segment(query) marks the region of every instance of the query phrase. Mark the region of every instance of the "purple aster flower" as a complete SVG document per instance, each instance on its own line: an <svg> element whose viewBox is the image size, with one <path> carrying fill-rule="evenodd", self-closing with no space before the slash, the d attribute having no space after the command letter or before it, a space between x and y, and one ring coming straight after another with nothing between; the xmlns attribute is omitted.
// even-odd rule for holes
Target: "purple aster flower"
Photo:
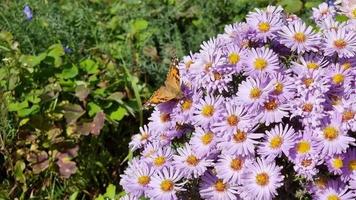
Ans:
<svg viewBox="0 0 356 200"><path fill-rule="evenodd" d="M239 189L240 195L243 199L254 199L258 200L271 199L277 195L277 188L282 187L284 177L281 173L282 168L278 166L273 162L266 162L265 160L257 158L257 161L247 166L246 171L242 179L242 185Z"/></svg>
<svg viewBox="0 0 356 200"><path fill-rule="evenodd" d="M330 81L333 86L336 87L344 86L345 88L345 90L347 90L351 87L351 83L355 78L352 74L352 70L350 69L345 69L338 64L333 64L332 66L328 68L328 72L327 73L330 78Z"/></svg>
<svg viewBox="0 0 356 200"><path fill-rule="evenodd" d="M352 191L353 189L355 194L356 186L356 170L355 173L354 171L350 177L349 186L349 187Z"/></svg>
<svg viewBox="0 0 356 200"><path fill-rule="evenodd" d="M217 137L215 133L208 129L205 130L200 127L197 127L194 132L192 137L190 141L192 148L196 153L199 157L208 156L215 149L217 141Z"/></svg>
<svg viewBox="0 0 356 200"><path fill-rule="evenodd" d="M228 136L221 141L218 145L218 148L221 149L223 154L237 155L248 156L252 155L252 157L255 153L255 145L259 144L258 139L259 139L263 137L263 133L254 133L257 127L249 129L246 130L242 130L238 129L232 136Z"/></svg>
<svg viewBox="0 0 356 200"><path fill-rule="evenodd" d="M192 92L192 94L190 94L180 99L175 108L173 108L172 115L173 119L178 123L186 123L184 124L192 123L193 120L192 120L194 112L194 105L202 98L202 94L199 92Z"/></svg>
<svg viewBox="0 0 356 200"><path fill-rule="evenodd" d="M224 34L219 35L219 36L222 40L226 41L227 44L233 43L237 45L242 48L249 46L250 40L251 39L255 37L256 33L256 31L246 23L242 22L238 22L240 23L229 24L231 25L226 25L224 29Z"/></svg>
<svg viewBox="0 0 356 200"><path fill-rule="evenodd" d="M317 131L318 138L320 143L319 147L322 155L327 155L331 156L334 154L339 154L346 151L350 144L354 144L355 140L355 139L349 136L348 135L345 130L341 127L341 121L342 121L341 117L334 117L333 119L327 120L324 121L321 126Z"/></svg>
<svg viewBox="0 0 356 200"><path fill-rule="evenodd" d="M347 186L346 185L340 182L332 181L334 182L330 182L324 190L319 193L317 193L313 196L314 198L312 199L323 200L354 200L356 197L355 193L352 191L348 190Z"/></svg>
<svg viewBox="0 0 356 200"><path fill-rule="evenodd" d="M162 132L166 131L171 128L173 124L172 121L171 117L171 113L167 111L162 109L161 111L157 106L151 115L151 116L149 119L150 123L148 125L149 129L153 132Z"/></svg>
<svg viewBox="0 0 356 200"><path fill-rule="evenodd" d="M320 93L325 93L329 90L329 86L330 87L328 78L325 75L325 70L321 69L317 69L319 70L309 70L304 73L300 74L298 74L294 77L297 91L297 93L301 94L305 94L309 92L314 92L316 91Z"/></svg>
<svg viewBox="0 0 356 200"><path fill-rule="evenodd" d="M178 155L173 155L174 159L173 163L176 168L177 169L181 171L183 176L188 179L193 178L197 178L202 175L206 171L208 167L212 165L212 160L210 160L205 157L200 157L194 152L192 150L189 144L186 143L183 147L177 149L177 151Z"/></svg>
<svg viewBox="0 0 356 200"><path fill-rule="evenodd" d="M319 5L318 8L312 8L313 12L313 19L317 22L319 22L326 19L326 18L334 16L336 12L335 11L334 7L329 7L327 3L323 3Z"/></svg>
<svg viewBox="0 0 356 200"><path fill-rule="evenodd" d="M265 11L259 10L261 9L256 8L256 12L250 12L247 17L246 20L249 25L256 31L256 35L254 39L260 40L266 43L268 39L272 39L277 36L276 35L277 31L279 31L282 26L283 22L281 18L281 15L277 14L269 13Z"/></svg>
<svg viewBox="0 0 356 200"><path fill-rule="evenodd" d="M259 119L259 122L264 123L268 126L272 123L276 123L281 122L283 117L287 117L289 115L288 111L290 110L289 105L287 104L282 103L281 101L277 99L272 97L267 100L264 101L259 114L256 118Z"/></svg>
<svg viewBox="0 0 356 200"><path fill-rule="evenodd" d="M309 155L316 155L320 152L318 151L319 145L317 138L314 136L311 130L304 130L303 132L299 132L299 133L296 140L295 145L291 150L289 155L291 155L289 157L292 161L297 159L299 157L303 157Z"/></svg>
<svg viewBox="0 0 356 200"><path fill-rule="evenodd" d="M26 4L23 9L23 12L26 17L26 19L30 21L31 20L33 19L33 13L29 5Z"/></svg>
<svg viewBox="0 0 356 200"><path fill-rule="evenodd" d="M297 174L309 180L312 180L315 175L319 172L319 169L315 166L322 164L322 160L320 159L318 155L307 155L303 156L300 156L296 158L293 162L295 164L294 167L293 167Z"/></svg>
<svg viewBox="0 0 356 200"><path fill-rule="evenodd" d="M144 126L139 128L140 132L139 134L136 134L132 136L131 141L129 144L131 151L134 151L138 149L147 144L150 140L151 134L147 125Z"/></svg>
<svg viewBox="0 0 356 200"><path fill-rule="evenodd" d="M234 44L227 46L227 48L225 52L224 50L224 54L226 57L226 66L223 68L228 72L239 73L242 71L243 67L242 58L244 58L246 55L246 50L244 49L242 49L238 46Z"/></svg>
<svg viewBox="0 0 356 200"><path fill-rule="evenodd" d="M250 120L250 116L244 106L238 105L233 101L225 102L225 106L221 114L221 120L217 121L216 122L212 124L213 129L219 136L230 135L234 134L238 129L242 129L250 127L252 122Z"/></svg>
<svg viewBox="0 0 356 200"><path fill-rule="evenodd" d="M216 121L220 118L222 106L223 98L220 96L216 97L208 95L204 97L206 98L200 99L200 100L195 106L194 116L193 117L194 121L197 125L206 126Z"/></svg>
<svg viewBox="0 0 356 200"><path fill-rule="evenodd" d="M269 80L265 78L257 78L247 77L245 81L242 82L239 86L239 88L237 94L237 101L241 102L243 104L248 106L250 105L255 108L260 108L258 107L263 106L263 102L268 98L269 92L273 91L273 83L269 82L266 82Z"/></svg>
<svg viewBox="0 0 356 200"><path fill-rule="evenodd" d="M330 56L334 55L335 52L339 57L343 58L344 57L348 58L352 57L356 55L356 33L351 31L347 31L344 27L336 31L334 30L329 31L325 33L325 45L324 49L325 55Z"/></svg>
<svg viewBox="0 0 356 200"><path fill-rule="evenodd" d="M354 94L348 99L346 99L342 98L339 104L335 105L334 106L335 111L336 113L331 114L333 115L337 115L337 113L340 113L342 118L342 128L346 130L356 131L356 94Z"/></svg>
<svg viewBox="0 0 356 200"><path fill-rule="evenodd" d="M277 54L272 50L268 48L262 47L263 48L252 49L247 53L246 60L245 59L246 66L245 71L247 75L255 76L258 75L260 76L267 73L275 72L280 68Z"/></svg>
<svg viewBox="0 0 356 200"><path fill-rule="evenodd" d="M317 48L320 44L321 40L320 36L316 33L314 32L311 26L307 26L304 22L300 21L296 22L287 26L282 27L282 29L279 33L281 38L279 41L283 44L288 47L292 50L297 52L298 54L303 53L307 51L318 51L318 48Z"/></svg>
<svg viewBox="0 0 356 200"><path fill-rule="evenodd" d="M238 198L237 193L237 185L229 182L225 182L217 177L216 177L212 172L208 171L202 176L201 181L199 188L199 192L201 196L203 199L216 200L237 200Z"/></svg>
<svg viewBox="0 0 356 200"><path fill-rule="evenodd" d="M290 63L292 63L291 70L295 73L297 74L306 73L309 71L311 71L321 69L325 67L329 64L328 60L324 57L314 53L310 53L312 54L307 54L303 56L299 57L298 61L297 62L293 61Z"/></svg>
<svg viewBox="0 0 356 200"><path fill-rule="evenodd" d="M137 158L135 158L129 162L128 165L123 175L121 175L120 185L122 185L125 191L130 193L135 196L140 196L144 195L147 190L149 189L148 184L150 183L152 175L153 175L154 171L147 163Z"/></svg>
<svg viewBox="0 0 356 200"><path fill-rule="evenodd" d="M342 168L341 180L345 182L349 181L352 174L356 172L356 148L354 147L350 147L344 155L344 164Z"/></svg>
<svg viewBox="0 0 356 200"><path fill-rule="evenodd" d="M171 147L169 146L165 146L160 148L149 157L149 162L155 170L160 170L165 167L171 165L173 158L173 151Z"/></svg>
<svg viewBox="0 0 356 200"><path fill-rule="evenodd" d="M176 200L178 199L176 193L180 191L184 191L185 189L183 188L184 182L182 183L178 183L182 178L180 171L172 167L167 167L169 168L164 168L160 171L153 175L149 184L150 189L146 193L148 197L152 199L163 200Z"/></svg>
<svg viewBox="0 0 356 200"><path fill-rule="evenodd" d="M220 155L218 160L215 166L217 177L221 178L224 182L228 182L236 184L241 184L241 177L245 170L247 165L252 162L250 158L248 157L241 156L237 155L229 155L223 154L221 155Z"/></svg>
<svg viewBox="0 0 356 200"><path fill-rule="evenodd" d="M338 175L342 174L342 172L341 168L343 167L344 163L344 159L343 155L339 154L335 154L328 159L326 159L326 164L328 168L329 172L334 173L332 174Z"/></svg>
<svg viewBox="0 0 356 200"><path fill-rule="evenodd" d="M280 123L281 124L277 125L269 131L266 131L266 134L264 138L264 142L262 142L258 149L258 154L265 159L265 160L270 161L274 160L276 157L280 157L283 152L287 157L289 154L290 149L294 147L295 143L295 132L293 128L288 125L288 124L284 126Z"/></svg>
<svg viewBox="0 0 356 200"><path fill-rule="evenodd" d="M290 76L289 74L276 73L272 73L274 74L271 74L271 83L273 83L274 89L271 93L271 95L279 100L279 101L284 102L288 101L295 96L295 88L293 80Z"/></svg>
<svg viewBox="0 0 356 200"><path fill-rule="evenodd" d="M130 194L126 194L126 195L120 198L119 200L139 200L139 198Z"/></svg>

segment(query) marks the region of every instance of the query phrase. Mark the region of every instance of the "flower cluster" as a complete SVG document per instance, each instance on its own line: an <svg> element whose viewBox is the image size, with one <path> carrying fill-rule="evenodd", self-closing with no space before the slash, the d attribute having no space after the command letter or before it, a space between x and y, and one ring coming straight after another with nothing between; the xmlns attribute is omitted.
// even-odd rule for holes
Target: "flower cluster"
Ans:
<svg viewBox="0 0 356 200"><path fill-rule="evenodd" d="M246 21L226 26L224 33L203 43L199 52L184 57L178 66L181 80L183 98L162 103L155 107L148 124L140 128L140 133L133 136L130 146L133 151L139 150L139 155L129 162L129 166L121 177L121 185L128 194L124 199L138 199L142 197L158 200L182 199L188 195L193 199L230 200L239 199L256 199L266 200L279 196L283 199L289 199L286 193L296 192L292 195L305 195L322 200L350 200L356 198L356 150L355 146L356 120L355 68L356 64L356 21L351 18L345 22L337 22L334 17L343 11L340 7L330 7L325 2L313 10L313 18L317 25L318 31L307 24L295 15L286 15L281 7L269 6L265 9L258 9L248 14Z"/></svg>

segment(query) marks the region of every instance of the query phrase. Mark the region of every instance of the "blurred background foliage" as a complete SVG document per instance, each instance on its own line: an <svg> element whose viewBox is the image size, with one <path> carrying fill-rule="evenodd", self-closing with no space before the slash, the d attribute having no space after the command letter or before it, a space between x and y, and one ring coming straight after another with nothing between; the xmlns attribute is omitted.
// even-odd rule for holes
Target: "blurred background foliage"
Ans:
<svg viewBox="0 0 356 200"><path fill-rule="evenodd" d="M280 4L289 12L297 14L305 19L309 18L311 8L319 4L322 0L231 0L211 1L189 0L56 0L0 0L0 158L0 199L114 199L121 195L118 184L125 162L129 158L127 146L132 134L136 133L149 112L142 110L142 104L163 81L172 55L181 57L192 51L198 51L201 42L222 32L225 25L243 20L248 12L254 8ZM32 19L27 18L23 12L25 5L30 7L33 13Z"/></svg>

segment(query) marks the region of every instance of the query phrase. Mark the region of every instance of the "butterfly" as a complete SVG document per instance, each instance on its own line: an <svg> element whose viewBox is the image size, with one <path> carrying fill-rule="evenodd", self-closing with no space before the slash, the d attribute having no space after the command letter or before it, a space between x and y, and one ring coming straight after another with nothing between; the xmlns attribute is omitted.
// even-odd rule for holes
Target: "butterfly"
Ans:
<svg viewBox="0 0 356 200"><path fill-rule="evenodd" d="M159 88L159 89L155 91L148 101L147 100L146 105L149 105L162 103L167 102L173 100L179 99L183 96L182 95L180 84L180 78L178 66L178 60L176 57L172 58L168 74L165 81L164 85Z"/></svg>

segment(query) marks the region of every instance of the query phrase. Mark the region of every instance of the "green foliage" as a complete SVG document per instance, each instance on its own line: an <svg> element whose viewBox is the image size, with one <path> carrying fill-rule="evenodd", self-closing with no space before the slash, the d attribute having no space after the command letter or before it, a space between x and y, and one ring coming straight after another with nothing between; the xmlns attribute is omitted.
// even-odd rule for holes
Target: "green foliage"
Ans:
<svg viewBox="0 0 356 200"><path fill-rule="evenodd" d="M113 199L122 196L118 185L124 162L134 156L127 148L131 135L137 132L139 125L143 124L145 114L142 108L142 101L148 98L151 92L162 83L172 56L181 57L199 49L201 42L222 32L226 24L243 20L248 11L271 4L279 4L285 7L288 11L308 18L304 8L309 8L318 4L320 0L307 1L275 0L231 0L219 1L179 0L122 0L118 1L110 0L63 0L59 1L37 0L4 0L0 5L0 172L0 199L30 199ZM27 20L22 11L25 4L29 5L33 11L33 20ZM340 15L339 20L344 20Z"/></svg>

